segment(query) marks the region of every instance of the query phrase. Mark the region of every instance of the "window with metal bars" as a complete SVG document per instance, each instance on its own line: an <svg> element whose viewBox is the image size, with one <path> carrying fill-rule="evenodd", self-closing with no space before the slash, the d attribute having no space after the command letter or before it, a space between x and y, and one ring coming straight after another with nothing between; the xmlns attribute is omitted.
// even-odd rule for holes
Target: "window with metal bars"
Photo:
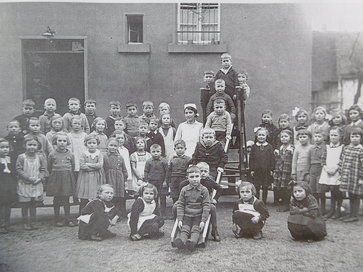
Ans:
<svg viewBox="0 0 363 272"><path fill-rule="evenodd" d="M220 44L220 4L216 3L178 3L178 17L177 36L177 40L179 44Z"/></svg>

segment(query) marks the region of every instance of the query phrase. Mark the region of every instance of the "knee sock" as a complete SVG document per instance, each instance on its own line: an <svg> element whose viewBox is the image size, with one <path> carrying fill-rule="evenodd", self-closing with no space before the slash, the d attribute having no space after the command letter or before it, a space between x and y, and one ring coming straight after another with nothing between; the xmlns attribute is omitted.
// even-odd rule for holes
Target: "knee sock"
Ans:
<svg viewBox="0 0 363 272"><path fill-rule="evenodd" d="M23 224L27 224L28 222L28 213L29 207L22 207L21 210L22 214L22 218Z"/></svg>
<svg viewBox="0 0 363 272"><path fill-rule="evenodd" d="M64 200L64 212L66 220L69 220L70 216L70 208L69 197L65 197Z"/></svg>
<svg viewBox="0 0 363 272"><path fill-rule="evenodd" d="M266 204L267 200L268 191L268 187L267 186L263 186L262 189L262 199L265 204Z"/></svg>
<svg viewBox="0 0 363 272"><path fill-rule="evenodd" d="M29 208L30 219L30 223L32 223L36 221L36 208L35 203L32 203L30 207Z"/></svg>

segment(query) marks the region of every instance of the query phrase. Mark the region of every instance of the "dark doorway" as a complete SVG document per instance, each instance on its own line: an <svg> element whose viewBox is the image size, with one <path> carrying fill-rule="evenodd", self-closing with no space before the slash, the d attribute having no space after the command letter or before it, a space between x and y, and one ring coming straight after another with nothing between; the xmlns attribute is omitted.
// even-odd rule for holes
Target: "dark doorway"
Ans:
<svg viewBox="0 0 363 272"><path fill-rule="evenodd" d="M85 44L83 39L22 39L23 61L23 70L24 98L33 99L36 104L36 108L39 113L43 111L43 107L45 99L51 97L55 99L57 103L57 112L63 114L68 111L68 99L71 97L78 97L83 105L86 91L85 86Z"/></svg>

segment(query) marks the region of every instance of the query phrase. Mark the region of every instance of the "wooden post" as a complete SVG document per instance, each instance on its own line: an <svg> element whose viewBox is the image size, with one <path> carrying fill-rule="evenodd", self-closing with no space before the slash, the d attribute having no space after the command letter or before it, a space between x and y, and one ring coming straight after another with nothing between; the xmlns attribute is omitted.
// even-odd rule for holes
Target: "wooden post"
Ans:
<svg viewBox="0 0 363 272"><path fill-rule="evenodd" d="M209 101L210 95L210 89L208 88L200 88L201 93L200 95L200 99L203 115L203 124L205 124L207 119L207 118L206 114L207 110L206 108Z"/></svg>
<svg viewBox="0 0 363 272"><path fill-rule="evenodd" d="M242 180L244 176L243 175L242 166L245 171L246 167L248 165L247 158L247 152L244 152L243 148L246 147L246 139L245 128L244 107L244 88L241 86L236 86L237 96L237 122L238 126L237 126L239 133L239 160L240 164L239 169L240 179ZM243 162L245 161L246 163Z"/></svg>

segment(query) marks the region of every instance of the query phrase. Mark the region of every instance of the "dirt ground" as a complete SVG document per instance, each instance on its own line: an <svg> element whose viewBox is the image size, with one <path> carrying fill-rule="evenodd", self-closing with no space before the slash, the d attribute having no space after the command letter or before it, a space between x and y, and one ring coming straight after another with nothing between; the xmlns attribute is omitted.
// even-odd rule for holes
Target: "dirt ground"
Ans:
<svg viewBox="0 0 363 272"><path fill-rule="evenodd" d="M53 225L51 208L38 208L38 220L39 230L29 231L22 230L20 209L13 209L12 218L16 232L0 236L0 272L7 271L25 272L60 271L171 271L318 271L342 271L353 272L363 271L363 216L359 222L349 224L334 220L327 220L328 235L324 241L311 243L294 241L289 234L286 221L288 213L277 213L272 205L268 205L270 216L264 229L264 239L257 241L250 239L235 239L231 231L231 212L236 196L222 196L217 209L219 229L222 240L221 242L208 241L206 248L197 250L191 253L171 247L170 237L173 221L168 220L162 229L165 233L164 237L157 240L144 240L132 243L128 238L129 231L125 220L110 229L118 235L114 238L100 242L82 241L77 239L77 228L64 227L60 228ZM72 212L76 217L77 207L72 207ZM128 206L132 205L132 200L128 200Z"/></svg>

